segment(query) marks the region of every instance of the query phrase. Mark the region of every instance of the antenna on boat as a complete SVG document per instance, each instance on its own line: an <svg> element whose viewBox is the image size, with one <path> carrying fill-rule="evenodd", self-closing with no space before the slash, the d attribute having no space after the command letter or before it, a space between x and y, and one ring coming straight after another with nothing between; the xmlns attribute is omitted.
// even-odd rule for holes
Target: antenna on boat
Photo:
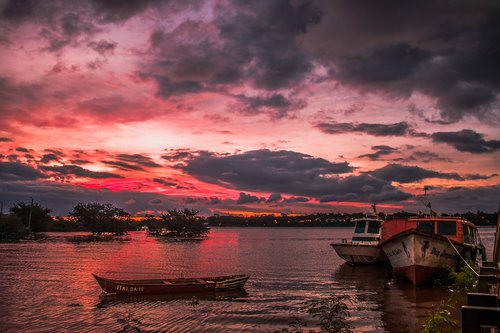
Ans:
<svg viewBox="0 0 500 333"><path fill-rule="evenodd" d="M374 215L378 215L376 205L376 203L373 203L371 206L373 210Z"/></svg>
<svg viewBox="0 0 500 333"><path fill-rule="evenodd" d="M427 192L429 188L428 186L424 186L424 202L425 206L429 209L429 216L432 217L437 215L437 213L436 212L432 210L431 202L430 199L427 199Z"/></svg>

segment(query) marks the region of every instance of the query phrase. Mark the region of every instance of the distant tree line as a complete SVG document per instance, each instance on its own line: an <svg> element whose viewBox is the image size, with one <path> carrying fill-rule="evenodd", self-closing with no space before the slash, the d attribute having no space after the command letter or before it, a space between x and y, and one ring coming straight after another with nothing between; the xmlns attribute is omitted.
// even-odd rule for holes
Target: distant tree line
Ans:
<svg viewBox="0 0 500 333"><path fill-rule="evenodd" d="M216 214L209 217L198 216L199 211L187 209L182 210L172 209L158 216L152 215L147 215L139 219L133 219L131 215L122 209L106 203L79 203L64 217L51 217L51 209L49 209L34 201L30 203L20 202L11 207L8 214L0 214L0 240L16 240L25 238L41 232L62 231L87 231L96 236L103 234L123 235L129 231L136 230L145 227L152 231L164 229L171 231L173 235L179 236L188 235L205 235L208 231L207 226L218 227L348 227L353 225L352 219L364 217L365 213L321 213L305 215L257 215L249 217ZM487 213L479 211L443 216L460 216L478 225L496 225L497 213ZM391 214L379 213L382 219L398 217L407 217L416 215L408 212L402 211Z"/></svg>
<svg viewBox="0 0 500 333"><path fill-rule="evenodd" d="M293 215L281 214L280 216L268 215L257 215L249 217L226 215L215 215L205 218L209 226L230 227L349 227L354 225L353 219L365 217L365 213L318 213L307 215ZM456 216L464 218L477 225L496 225L497 217L497 213L486 213L479 210L476 214L471 212L461 214L457 213L452 215L444 214L441 216ZM399 218L415 216L416 214L408 212L402 211L391 214L378 213L381 219Z"/></svg>

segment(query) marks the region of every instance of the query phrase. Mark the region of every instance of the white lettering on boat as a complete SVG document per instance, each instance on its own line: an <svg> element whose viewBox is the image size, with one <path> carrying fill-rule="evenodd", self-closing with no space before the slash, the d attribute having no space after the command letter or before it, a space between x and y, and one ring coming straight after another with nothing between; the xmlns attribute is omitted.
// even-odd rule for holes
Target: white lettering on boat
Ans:
<svg viewBox="0 0 500 333"><path fill-rule="evenodd" d="M399 248L395 248L397 249L394 249L390 251L386 252L386 255L389 257L395 256L401 254L403 251Z"/></svg>
<svg viewBox="0 0 500 333"><path fill-rule="evenodd" d="M129 286L117 285L117 291L134 292L144 292L144 287L138 286Z"/></svg>

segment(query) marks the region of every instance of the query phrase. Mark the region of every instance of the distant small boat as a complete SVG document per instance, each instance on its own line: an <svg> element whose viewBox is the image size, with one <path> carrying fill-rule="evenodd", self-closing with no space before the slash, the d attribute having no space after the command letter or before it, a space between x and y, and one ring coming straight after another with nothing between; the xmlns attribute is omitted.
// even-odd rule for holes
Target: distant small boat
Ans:
<svg viewBox="0 0 500 333"><path fill-rule="evenodd" d="M248 275L238 275L211 277L193 278L147 279L149 280L122 280L108 279L92 274L104 292L120 295L164 294L173 293L185 293L198 292L234 290L242 288L245 284L249 277Z"/></svg>
<svg viewBox="0 0 500 333"><path fill-rule="evenodd" d="M354 233L351 240L344 239L339 243L334 243L330 244L334 249L339 257L340 257L350 264L372 264L386 262L388 259L382 249L378 246L381 236L381 228L382 220L378 217L375 204L373 204L374 213L370 216L353 220L355 223Z"/></svg>

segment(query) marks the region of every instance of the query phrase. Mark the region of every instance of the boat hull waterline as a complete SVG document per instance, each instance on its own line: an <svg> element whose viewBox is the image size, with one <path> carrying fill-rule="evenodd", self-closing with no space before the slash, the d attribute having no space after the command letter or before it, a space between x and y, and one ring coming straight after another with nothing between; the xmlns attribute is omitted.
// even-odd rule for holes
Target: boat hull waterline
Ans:
<svg viewBox="0 0 500 333"><path fill-rule="evenodd" d="M343 243L333 243L329 245L331 245L334 249L339 257L346 261L348 263L352 265L363 264L373 264L387 262L388 259L383 251L377 245L369 244Z"/></svg>
<svg viewBox="0 0 500 333"><path fill-rule="evenodd" d="M195 278L158 279L142 280L124 280L108 279L92 274L104 292L120 295L162 294L175 293L182 293L220 291L234 290L243 288L249 277L248 275L237 275L213 277Z"/></svg>
<svg viewBox="0 0 500 333"><path fill-rule="evenodd" d="M438 269L442 267L456 267L461 261L460 255L465 258L470 259L475 259L473 255L474 251L474 247L466 244L461 244L451 241L445 237L433 234L428 234L414 229L405 231L392 237L381 244L382 248L389 259L392 267L395 273L405 276L416 286L422 285L430 281L435 275Z"/></svg>

